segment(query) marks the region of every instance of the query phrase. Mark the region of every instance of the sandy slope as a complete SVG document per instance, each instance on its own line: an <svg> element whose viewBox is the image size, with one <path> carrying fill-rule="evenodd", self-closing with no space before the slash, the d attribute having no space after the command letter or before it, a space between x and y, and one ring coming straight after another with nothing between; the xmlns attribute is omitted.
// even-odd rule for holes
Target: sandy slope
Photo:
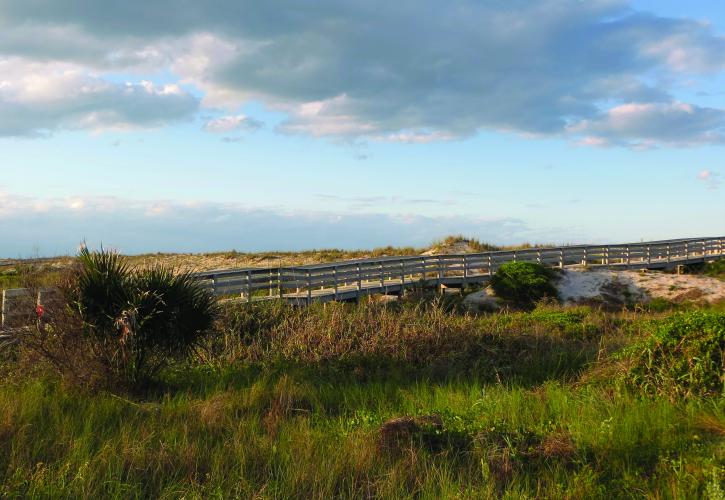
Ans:
<svg viewBox="0 0 725 500"><path fill-rule="evenodd" d="M564 270L564 276L557 286L563 301L574 302L611 295L624 299L628 295L631 300L645 302L654 298L660 298L675 302L692 301L703 301L713 303L725 300L725 282L718 279L700 275L679 275L653 271L612 271L604 270L584 271Z"/></svg>

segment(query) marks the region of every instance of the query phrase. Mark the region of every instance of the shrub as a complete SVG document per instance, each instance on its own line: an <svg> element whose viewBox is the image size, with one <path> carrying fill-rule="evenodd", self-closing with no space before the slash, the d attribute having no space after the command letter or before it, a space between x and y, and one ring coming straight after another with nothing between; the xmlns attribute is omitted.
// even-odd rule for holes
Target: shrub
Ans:
<svg viewBox="0 0 725 500"><path fill-rule="evenodd" d="M491 284L497 296L522 307L531 307L538 301L547 297L557 298L558 294L553 282L556 276L554 271L539 264L528 262L509 262L501 265L491 280Z"/></svg>
<svg viewBox="0 0 725 500"><path fill-rule="evenodd" d="M162 367L172 359L186 356L211 327L216 311L216 300L188 273L175 274L167 269L161 268L139 271L132 269L115 253L103 251L93 252L83 249L78 258L78 265L61 289L64 299L60 306L49 312L47 321L39 323L36 334L28 337L26 346L61 372L86 385L116 386L122 384L131 387L145 383Z"/></svg>
<svg viewBox="0 0 725 500"><path fill-rule="evenodd" d="M692 311L676 314L664 320L654 323L653 332L648 338L630 347L623 352L622 357L628 358L631 364L625 376L627 384L647 394L669 396L669 398L723 394L723 380L725 341L725 314L721 313L701 311Z"/></svg>

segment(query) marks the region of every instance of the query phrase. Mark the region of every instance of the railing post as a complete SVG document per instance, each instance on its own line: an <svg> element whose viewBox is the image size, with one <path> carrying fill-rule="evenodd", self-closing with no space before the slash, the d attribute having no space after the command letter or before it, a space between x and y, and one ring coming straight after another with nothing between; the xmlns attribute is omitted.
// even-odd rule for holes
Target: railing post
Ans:
<svg viewBox="0 0 725 500"><path fill-rule="evenodd" d="M337 300L338 296L338 266L336 265L335 264L333 273L334 277L334 299Z"/></svg>
<svg viewBox="0 0 725 500"><path fill-rule="evenodd" d="M606 247L605 248L605 264L607 267L610 263L609 252L609 246L608 246Z"/></svg>
<svg viewBox="0 0 725 500"><path fill-rule="evenodd" d="M404 262L401 258L400 265L401 287L401 292L405 284L405 269Z"/></svg>
<svg viewBox="0 0 725 500"><path fill-rule="evenodd" d="M282 269L278 267L278 272L277 276L278 280L278 288L279 298L282 299L284 295L282 279Z"/></svg>
<svg viewBox="0 0 725 500"><path fill-rule="evenodd" d="M307 300L308 306L311 302L312 295L311 282L311 271L307 270L306 282L307 288Z"/></svg>
<svg viewBox="0 0 725 500"><path fill-rule="evenodd" d="M468 261L467 256L468 255L464 254L463 259L463 270L464 276L463 274L464 280L467 279L468 275Z"/></svg>
<svg viewBox="0 0 725 500"><path fill-rule="evenodd" d="M358 292L360 292L362 288L361 266L359 262L358 261L356 268L357 266L357 288Z"/></svg>
<svg viewBox="0 0 725 500"><path fill-rule="evenodd" d="M650 263L651 265L651 256L650 245L647 245L646 250L646 256L648 266Z"/></svg>
<svg viewBox="0 0 725 500"><path fill-rule="evenodd" d="M492 265L492 257L490 253L488 256L488 274L491 275L493 274Z"/></svg>
<svg viewBox="0 0 725 500"><path fill-rule="evenodd" d="M380 265L380 284L381 288L384 288L384 270L383 263L381 260Z"/></svg>
<svg viewBox="0 0 725 500"><path fill-rule="evenodd" d="M214 275L212 277L212 291L213 295L216 295L217 281L217 277L218 276Z"/></svg>
<svg viewBox="0 0 725 500"><path fill-rule="evenodd" d="M562 268L564 267L564 252L563 248L560 248L559 251L559 267Z"/></svg>
<svg viewBox="0 0 725 500"><path fill-rule="evenodd" d="M582 264L585 266L587 266L587 247L584 247L583 250L583 257Z"/></svg>
<svg viewBox="0 0 725 500"><path fill-rule="evenodd" d="M541 250L539 249L537 249L537 263L540 264L541 264Z"/></svg>
<svg viewBox="0 0 725 500"><path fill-rule="evenodd" d="M666 257L667 263L670 263L671 261L671 256L670 243L667 243L666 250Z"/></svg>
<svg viewBox="0 0 725 500"><path fill-rule="evenodd" d="M630 248L627 244L626 249L626 267L628 268L630 265Z"/></svg>
<svg viewBox="0 0 725 500"><path fill-rule="evenodd" d="M246 293L247 295L247 302L251 302L251 270L248 270L247 273L246 287L247 289Z"/></svg>
<svg viewBox="0 0 725 500"><path fill-rule="evenodd" d="M516 262L517 260L517 253L515 249L513 252L513 262Z"/></svg>
<svg viewBox="0 0 725 500"><path fill-rule="evenodd" d="M689 259L689 243L687 240L685 243L685 261L686 263Z"/></svg>

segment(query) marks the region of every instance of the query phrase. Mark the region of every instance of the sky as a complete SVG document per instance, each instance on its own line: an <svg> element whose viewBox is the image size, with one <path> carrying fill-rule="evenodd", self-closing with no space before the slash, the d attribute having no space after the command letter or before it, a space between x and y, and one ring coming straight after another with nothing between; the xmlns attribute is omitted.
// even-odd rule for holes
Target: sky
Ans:
<svg viewBox="0 0 725 500"><path fill-rule="evenodd" d="M383 2L376 0L154 2L75 0L3 0L0 4L0 258L73 254L82 241L127 253L288 250L329 247L362 248L391 245L423 246L447 234L461 234L497 244L615 242L725 235L725 3L711 0L475 0Z"/></svg>

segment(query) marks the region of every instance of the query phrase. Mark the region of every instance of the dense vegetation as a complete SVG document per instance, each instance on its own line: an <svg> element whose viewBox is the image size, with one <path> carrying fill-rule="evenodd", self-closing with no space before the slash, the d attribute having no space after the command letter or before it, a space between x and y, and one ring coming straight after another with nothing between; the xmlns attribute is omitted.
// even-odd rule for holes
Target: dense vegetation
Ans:
<svg viewBox="0 0 725 500"><path fill-rule="evenodd" d="M532 307L539 301L546 298L556 298L558 294L554 284L556 277L555 271L540 264L529 262L508 262L501 265L491 280L491 285L498 297L512 302L521 307Z"/></svg>
<svg viewBox="0 0 725 500"><path fill-rule="evenodd" d="M415 498L609 498L613 497L722 498L725 493L725 399L723 395L723 308L659 304L612 311L539 302L533 309L474 315L466 312L456 299L417 293L393 303L328 304L296 309L277 302L258 304L223 303L212 327L196 337L190 356L175 356L143 386L96 389L54 376L37 356L29 356L22 343L0 353L5 384L0 388L0 496L114 497Z"/></svg>

